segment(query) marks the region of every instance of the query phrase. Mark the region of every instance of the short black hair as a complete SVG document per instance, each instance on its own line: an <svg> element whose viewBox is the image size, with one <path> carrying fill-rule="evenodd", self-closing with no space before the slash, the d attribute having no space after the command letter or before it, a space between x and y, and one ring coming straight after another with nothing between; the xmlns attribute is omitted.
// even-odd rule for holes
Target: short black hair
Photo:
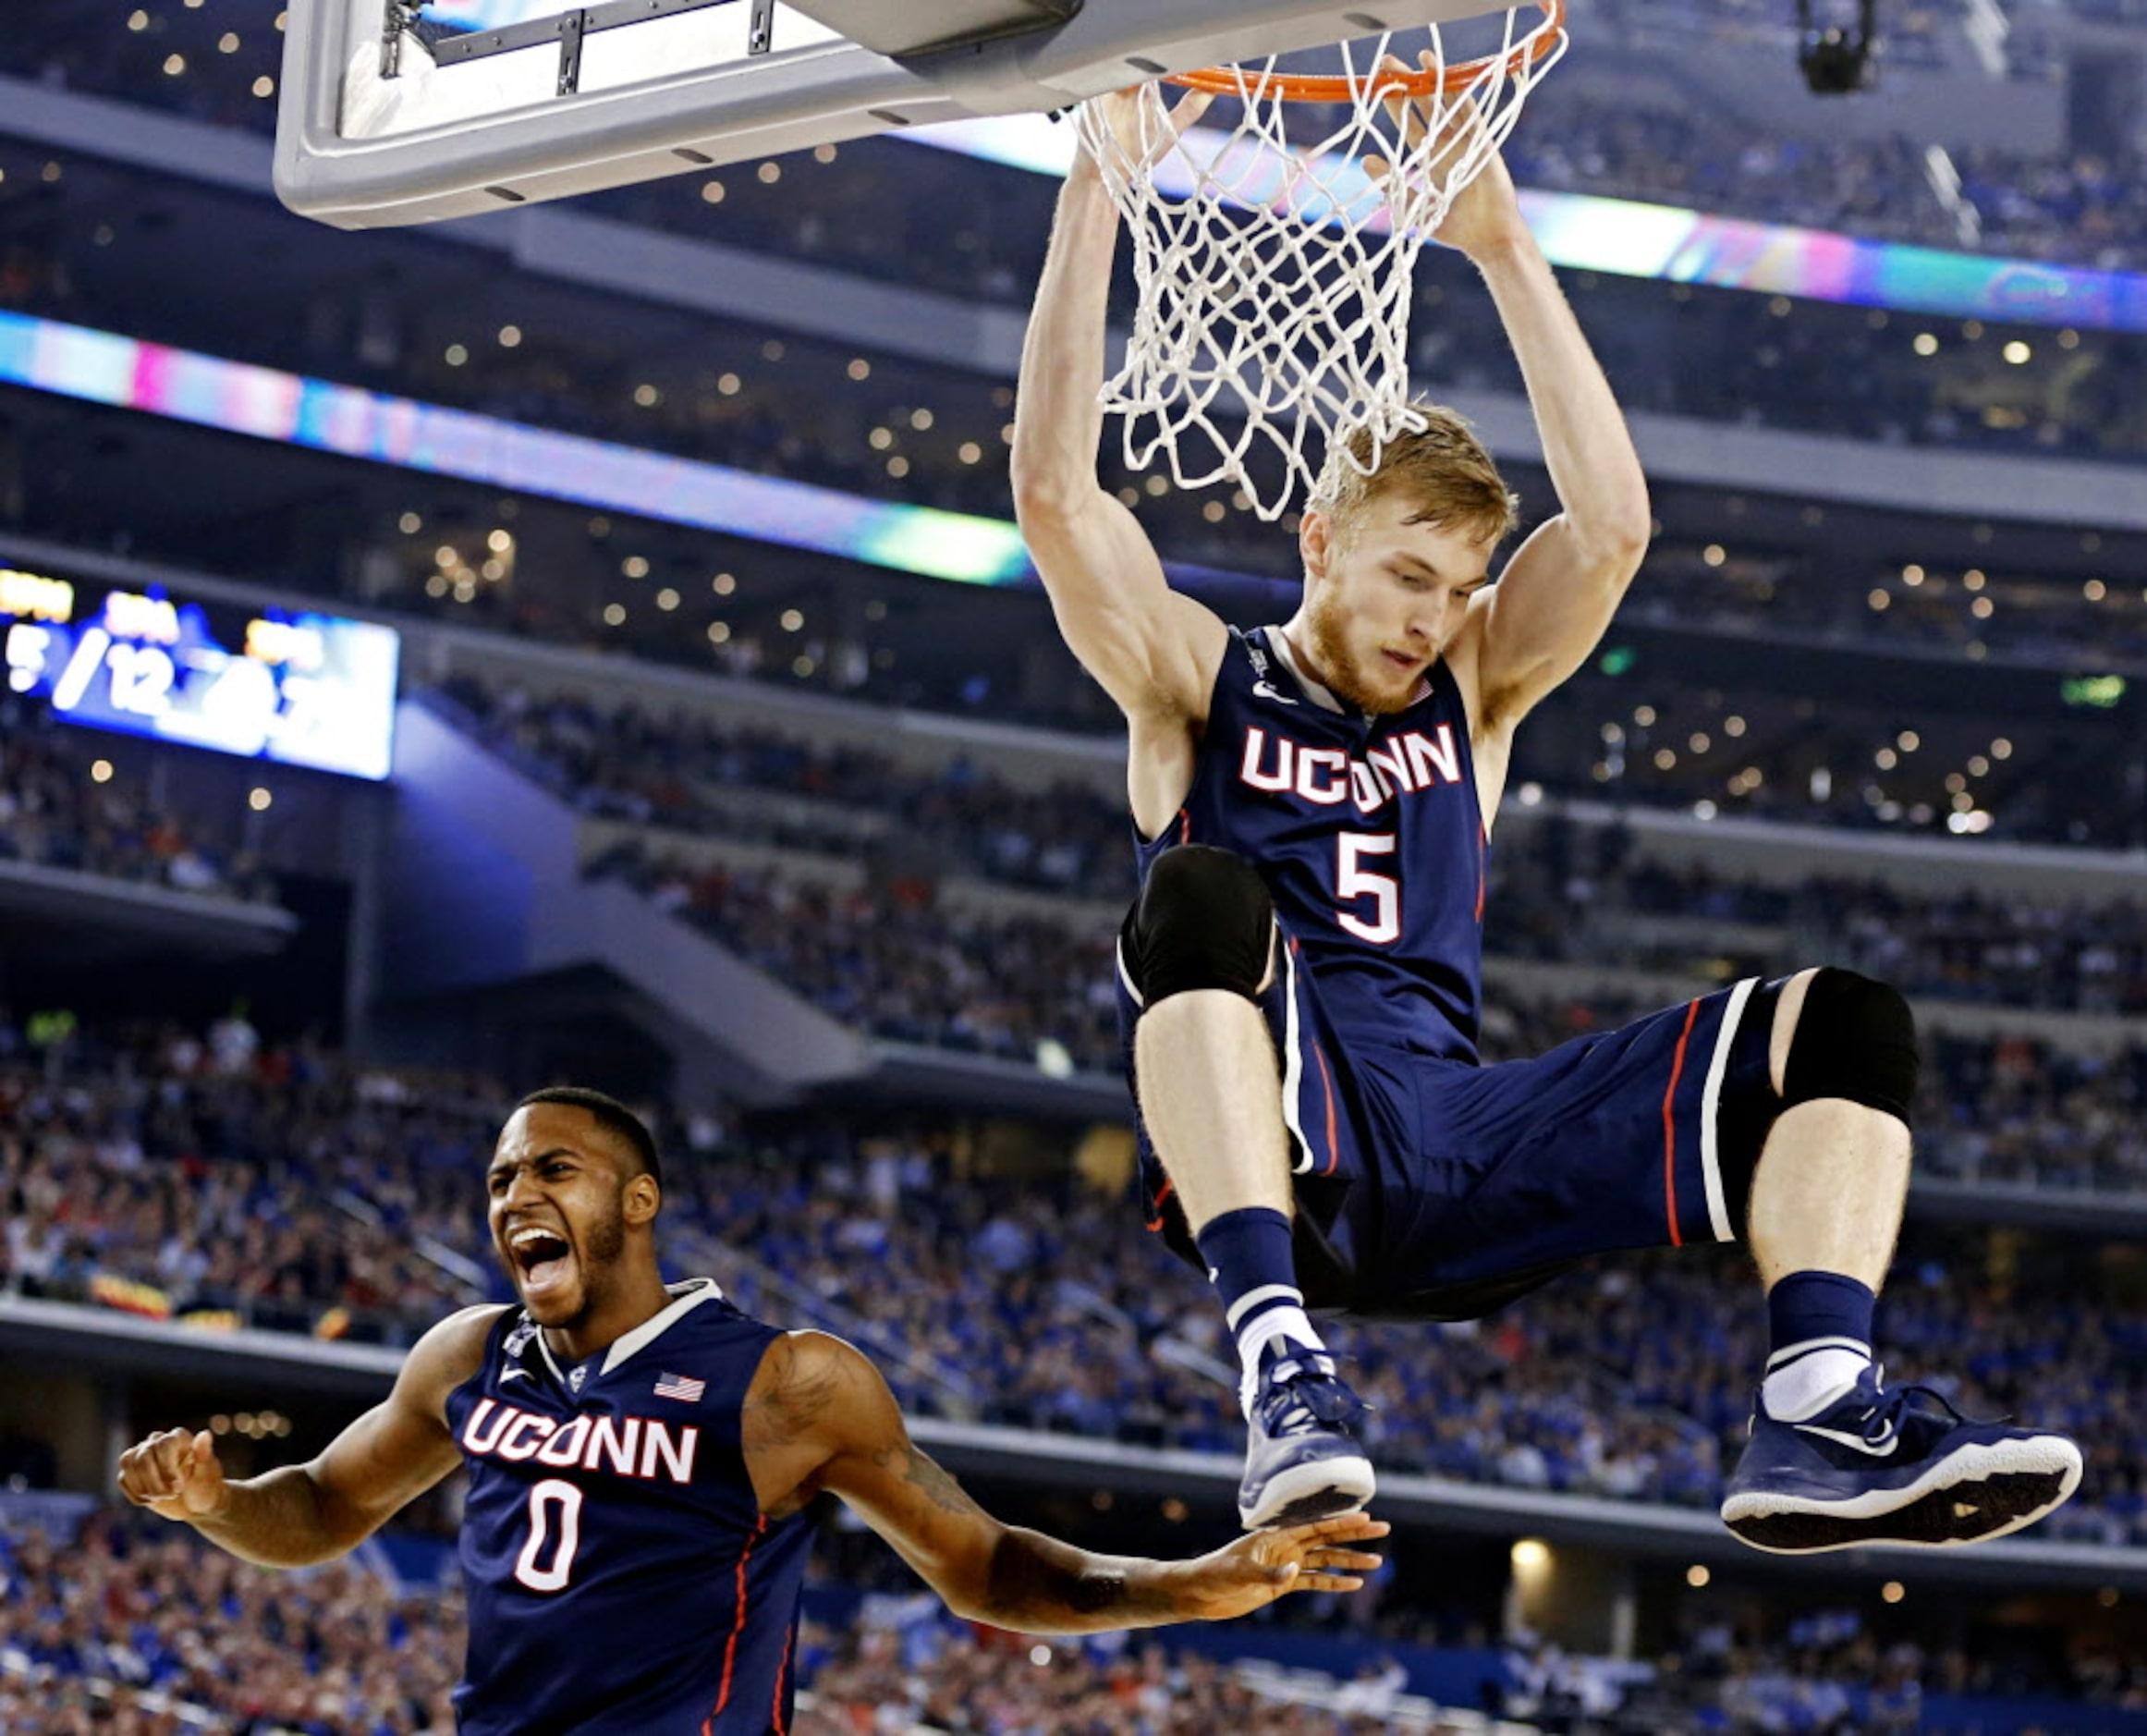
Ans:
<svg viewBox="0 0 2147 1736"><path fill-rule="evenodd" d="M528 1094L515 1107L515 1113L533 1106L552 1104L579 1107L589 1112L603 1129L616 1138L639 1162L638 1173L648 1173L663 1186L662 1166L656 1143L647 1125L625 1105L610 1095L588 1087L564 1085L543 1088Z"/></svg>

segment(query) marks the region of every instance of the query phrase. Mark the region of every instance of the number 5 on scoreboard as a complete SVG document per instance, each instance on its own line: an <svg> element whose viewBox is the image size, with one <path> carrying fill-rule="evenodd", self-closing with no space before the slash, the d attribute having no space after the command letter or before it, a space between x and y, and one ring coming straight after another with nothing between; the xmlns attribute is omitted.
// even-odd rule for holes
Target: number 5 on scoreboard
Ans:
<svg viewBox="0 0 2147 1736"><path fill-rule="evenodd" d="M1339 904L1350 904L1368 898L1372 901L1369 920L1350 911L1337 908L1336 920L1342 930L1368 942L1383 945L1394 943L1400 935L1400 887L1395 876L1365 868L1362 858L1392 855L1397 849L1395 834L1343 834L1337 837L1336 898Z"/></svg>

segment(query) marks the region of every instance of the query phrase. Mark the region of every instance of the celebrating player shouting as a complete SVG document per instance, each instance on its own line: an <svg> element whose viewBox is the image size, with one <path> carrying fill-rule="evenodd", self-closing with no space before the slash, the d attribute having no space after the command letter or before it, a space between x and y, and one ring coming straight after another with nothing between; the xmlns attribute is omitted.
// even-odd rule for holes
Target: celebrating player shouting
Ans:
<svg viewBox="0 0 2147 1736"><path fill-rule="evenodd" d="M389 1398L347 1428L316 1460L242 1482L224 1478L207 1433L160 1432L128 1450L119 1466L123 1492L246 1559L275 1568L311 1564L347 1552L461 1463L470 1471L459 1549L470 1622L465 1676L454 1700L464 1736L752 1736L790 1728L798 1598L813 1526L801 1512L824 1489L848 1502L958 1613L1007 1628L1060 1633L1236 1617L1299 1590L1351 1590L1378 1559L1351 1547L1387 1529L1360 1515L1261 1534L1188 1562L1101 1557L992 1518L910 1440L885 1381L855 1349L818 1332L785 1333L744 1315L707 1279L663 1285L652 1231L663 1200L659 1159L648 1131L627 1108L594 1092L558 1087L528 1097L506 1122L487 1174L492 1237L523 1304L469 1308L431 1329L411 1351Z"/></svg>

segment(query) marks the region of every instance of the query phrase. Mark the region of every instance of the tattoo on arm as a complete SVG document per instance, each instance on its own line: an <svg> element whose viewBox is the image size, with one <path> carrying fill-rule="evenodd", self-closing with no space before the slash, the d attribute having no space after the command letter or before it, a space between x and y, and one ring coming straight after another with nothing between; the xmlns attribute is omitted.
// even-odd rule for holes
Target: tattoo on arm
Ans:
<svg viewBox="0 0 2147 1736"><path fill-rule="evenodd" d="M1108 1571L1084 1571L1084 1563L1094 1559L1081 1551L1026 1530L1009 1529L993 1554L987 1587L988 1603L993 1609L1014 1617L1050 1618L1066 1614L1091 1617L1109 1612L1130 1613L1143 1602L1133 1595L1127 1577L1113 1562Z"/></svg>
<svg viewBox="0 0 2147 1736"><path fill-rule="evenodd" d="M751 1407L746 1419L746 1443L750 1448L773 1449L789 1445L814 1430L834 1406L841 1386L840 1370L831 1363L800 1373L796 1352L786 1346L782 1377L766 1399Z"/></svg>
<svg viewBox="0 0 2147 1736"><path fill-rule="evenodd" d="M884 1473L896 1473L934 1509L956 1519L981 1522L995 1533L976 1613L1009 1626L1041 1632L1062 1632L1162 1618L1169 1601L1152 1575L1129 1574L1128 1569L1143 1565L1095 1555L1034 1531L999 1526L943 1467L905 1437L881 1446L872 1454L873 1464Z"/></svg>
<svg viewBox="0 0 2147 1736"><path fill-rule="evenodd" d="M880 1449L873 1455L874 1463L884 1470L900 1459L905 1480L944 1512L963 1515L980 1514L982 1510L945 1469L908 1441Z"/></svg>

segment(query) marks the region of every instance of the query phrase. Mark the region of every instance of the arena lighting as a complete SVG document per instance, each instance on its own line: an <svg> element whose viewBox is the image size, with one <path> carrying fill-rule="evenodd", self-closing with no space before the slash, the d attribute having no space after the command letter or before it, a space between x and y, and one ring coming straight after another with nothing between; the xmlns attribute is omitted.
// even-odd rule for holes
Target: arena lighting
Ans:
<svg viewBox="0 0 2147 1736"><path fill-rule="evenodd" d="M0 310L0 385L20 385L91 403L152 412L207 427L599 508L590 521L592 535L605 534L610 511L836 556L921 576L999 588L1035 582L1018 527L1001 520L895 502L875 501L827 488L567 434L139 340L97 329ZM2136 277L2139 328L2147 332L2147 276ZM778 360L782 345L771 338L762 354ZM406 535L422 523L411 513Z"/></svg>
<svg viewBox="0 0 2147 1736"><path fill-rule="evenodd" d="M2147 274L2113 273L1859 238L1816 230L1696 213L1669 206L1576 193L1522 188L1519 196L1530 226L1551 263L1561 267L1909 312L2110 330L2147 331ZM1074 151L1071 130L1038 115L946 123L889 137L1041 174L1064 176Z"/></svg>
<svg viewBox="0 0 2147 1736"><path fill-rule="evenodd" d="M645 518L839 556L921 576L1003 587L1028 581L1031 565L1016 525L994 520L898 503L875 502L840 492L249 365L68 324L0 311L0 380L92 403L151 411L196 424Z"/></svg>

